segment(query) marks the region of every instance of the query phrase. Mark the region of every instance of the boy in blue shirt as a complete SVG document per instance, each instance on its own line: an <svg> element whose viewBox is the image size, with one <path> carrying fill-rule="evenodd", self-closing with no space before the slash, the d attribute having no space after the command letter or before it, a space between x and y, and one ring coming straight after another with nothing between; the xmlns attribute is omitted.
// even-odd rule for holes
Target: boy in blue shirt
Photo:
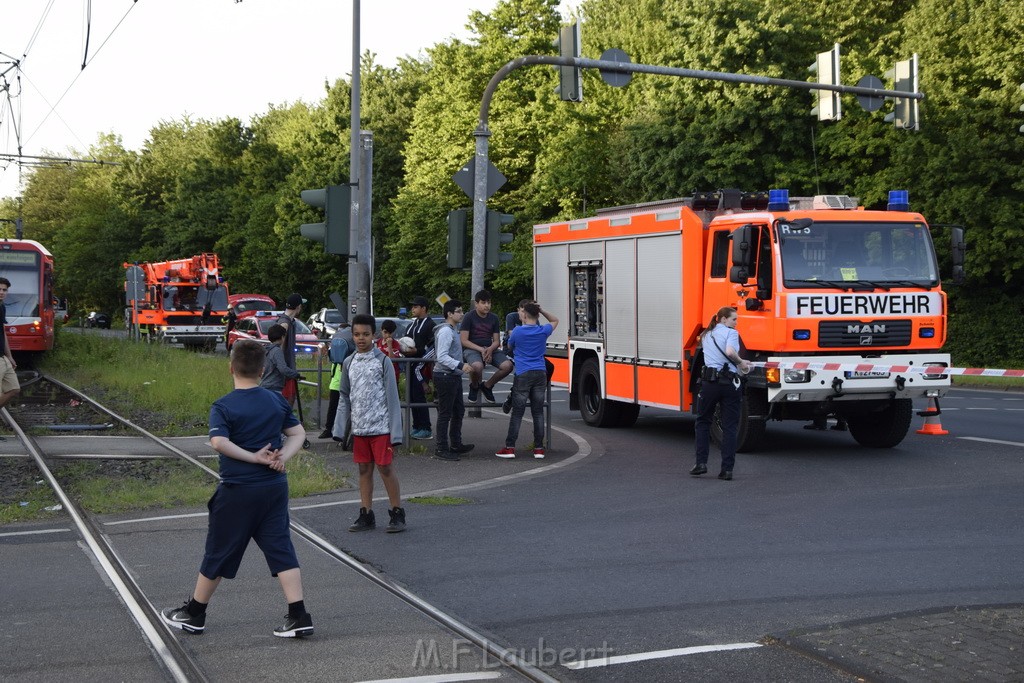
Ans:
<svg viewBox="0 0 1024 683"><path fill-rule="evenodd" d="M515 377L512 390L511 417L504 447L496 452L498 458L514 458L516 441L527 401L530 403L534 435L534 458L541 459L546 456L543 446L545 433L544 416L545 393L547 382L547 371L544 354L548 338L559 323L558 319L542 309L537 302L525 302L522 307L520 316L524 324L514 328L508 339L508 345L515 357ZM543 325L539 324L539 315L544 316L549 322Z"/></svg>
<svg viewBox="0 0 1024 683"><path fill-rule="evenodd" d="M193 594L183 607L163 609L161 615L165 624L189 633L203 633L205 626L206 608L222 578L234 578L250 539L254 539L263 552L272 575L279 579L288 604L288 614L284 623L272 632L279 637L301 637L313 634L312 617L305 611L299 565L289 531L287 463L299 450L306 434L282 395L259 386L265 358L264 347L250 339L234 343L230 356L230 367L235 389L212 404L209 421L211 446L219 453L220 483L208 504L209 518L205 552ZM282 446L282 431L286 438Z"/></svg>

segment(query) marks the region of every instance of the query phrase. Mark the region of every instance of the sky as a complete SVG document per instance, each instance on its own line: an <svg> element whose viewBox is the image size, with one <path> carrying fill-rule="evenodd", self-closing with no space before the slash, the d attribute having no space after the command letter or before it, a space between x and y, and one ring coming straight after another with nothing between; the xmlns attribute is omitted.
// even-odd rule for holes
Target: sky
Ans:
<svg viewBox="0 0 1024 683"><path fill-rule="evenodd" d="M16 129L20 130L22 155L66 157L86 151L104 133L117 133L127 149L140 150L152 127L165 120L238 118L245 123L272 104L322 101L325 83L351 74L353 0L60 0L0 0L0 125L0 154L18 154ZM372 51L380 65L394 66L402 55L422 56L424 49L454 37L466 40L470 33L464 28L471 10L490 12L499 0L360 0L361 52ZM20 195L18 165L0 156L0 198ZM20 95L7 102L4 78L15 96L19 89L11 62L21 61ZM92 5L86 54L86 8Z"/></svg>

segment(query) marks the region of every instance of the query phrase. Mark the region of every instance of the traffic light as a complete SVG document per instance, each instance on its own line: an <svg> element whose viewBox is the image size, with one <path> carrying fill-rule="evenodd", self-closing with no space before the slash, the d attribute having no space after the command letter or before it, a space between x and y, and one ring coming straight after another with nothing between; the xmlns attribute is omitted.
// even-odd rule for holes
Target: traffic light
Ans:
<svg viewBox="0 0 1024 683"><path fill-rule="evenodd" d="M913 54L911 59L897 62L894 69L886 72L886 76L894 79L894 90L903 92L918 93L918 54ZM919 111L918 100L914 99L896 97L894 112L886 115L884 121L889 122L894 122L897 129L908 130L919 130Z"/></svg>
<svg viewBox="0 0 1024 683"><path fill-rule="evenodd" d="M559 84L555 89L562 101L580 102L583 98L582 91L582 80L581 69L570 66L558 66ZM560 57L581 58L581 32L579 22L574 23L560 27L559 36L556 42Z"/></svg>
<svg viewBox="0 0 1024 683"><path fill-rule="evenodd" d="M468 209L458 209L448 212L448 269L464 269L466 265L467 225Z"/></svg>
<svg viewBox="0 0 1024 683"><path fill-rule="evenodd" d="M351 187L347 185L331 185L321 189L303 190L300 195L303 202L313 207L324 209L325 221L321 223L300 225L300 234L304 237L324 244L325 253L339 255L350 255L350 225Z"/></svg>
<svg viewBox="0 0 1024 683"><path fill-rule="evenodd" d="M486 270L494 270L502 263L511 261L514 256L510 253L501 251L501 245L511 243L515 237L510 233L502 232L502 226L510 224L515 220L514 216L494 211L488 210L486 215L485 266Z"/></svg>
<svg viewBox="0 0 1024 683"><path fill-rule="evenodd" d="M818 84L840 85L840 46L837 42L832 50L818 54L815 63L810 66L809 70L817 75ZM816 106L812 108L811 113L817 116L818 121L837 121L841 119L841 104L838 92L826 90L814 90Z"/></svg>

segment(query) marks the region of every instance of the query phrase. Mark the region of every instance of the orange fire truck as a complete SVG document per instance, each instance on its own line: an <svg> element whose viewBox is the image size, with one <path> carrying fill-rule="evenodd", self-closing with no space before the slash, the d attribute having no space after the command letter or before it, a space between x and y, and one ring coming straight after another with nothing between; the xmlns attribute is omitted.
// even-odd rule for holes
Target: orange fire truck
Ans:
<svg viewBox="0 0 1024 683"><path fill-rule="evenodd" d="M187 258L169 261L122 264L126 268L137 266L143 270L145 282L145 298L137 302L130 314L132 324L139 326L153 338L168 343L181 343L188 348L201 348L212 350L224 336L226 327L223 321L228 309L228 288L220 274L217 254L204 253Z"/></svg>
<svg viewBox="0 0 1024 683"><path fill-rule="evenodd" d="M890 195L888 210L864 210L850 196L832 195L790 199L786 190L756 193L722 190L687 198L602 210L594 217L539 225L533 229L535 297L563 321L549 340L546 355L555 365L554 384L570 388L570 407L594 426L631 426L643 406L692 412L697 386L692 370L700 333L722 306L736 306L746 359L759 362L746 381L738 442L740 450L753 450L765 432L767 420L819 420L831 416L844 419L857 442L870 447L893 447L904 439L912 420L912 398L940 398L950 387L949 377L924 367L949 367L949 354L938 353L946 338L947 312L929 227L922 216L909 210L905 190ZM952 228L954 273L963 275L963 229ZM721 426L712 424L712 436L720 441ZM912 371L892 372L887 366L908 366ZM821 369L824 364L841 364L840 369Z"/></svg>

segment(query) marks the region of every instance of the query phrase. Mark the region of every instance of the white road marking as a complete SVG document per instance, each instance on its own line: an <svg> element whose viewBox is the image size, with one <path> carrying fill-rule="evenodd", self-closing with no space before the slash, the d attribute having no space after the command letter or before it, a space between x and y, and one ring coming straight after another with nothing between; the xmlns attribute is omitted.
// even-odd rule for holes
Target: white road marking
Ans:
<svg viewBox="0 0 1024 683"><path fill-rule="evenodd" d="M1024 443L986 438L965 436L963 437L956 437L960 439L994 444L1024 447Z"/></svg>
<svg viewBox="0 0 1024 683"><path fill-rule="evenodd" d="M608 666L618 664L688 655L711 652L757 648L763 646L759 643L733 643L719 645L697 646L608 657L598 659L567 663L566 667L575 670Z"/></svg>
<svg viewBox="0 0 1024 683"><path fill-rule="evenodd" d="M70 528L59 528L55 529L45 529L30 531L14 532L0 533L0 537L7 537L57 533L70 532Z"/></svg>
<svg viewBox="0 0 1024 683"><path fill-rule="evenodd" d="M503 677L500 672L495 671L493 672L480 672L456 674L430 675L425 676L385 679L377 679L370 681L362 681L358 683L442 683L462 681L490 680Z"/></svg>

